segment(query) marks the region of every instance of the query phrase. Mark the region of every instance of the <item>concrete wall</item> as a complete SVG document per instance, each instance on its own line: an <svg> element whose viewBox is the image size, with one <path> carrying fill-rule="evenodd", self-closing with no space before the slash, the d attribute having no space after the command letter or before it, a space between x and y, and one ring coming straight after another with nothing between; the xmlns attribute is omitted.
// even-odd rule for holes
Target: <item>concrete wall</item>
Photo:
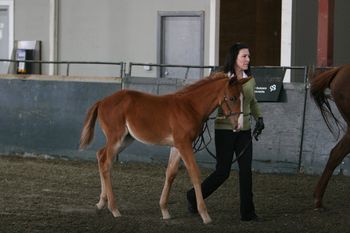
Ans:
<svg viewBox="0 0 350 233"><path fill-rule="evenodd" d="M0 110L1 114L0 127L1 131L0 136L0 154L24 154L22 153L44 154L63 157L78 158L82 157L91 159L95 157L95 153L96 147L92 147L87 153L79 154L78 149L79 137L82 125L87 108L97 100L120 89L120 80L112 78L98 83L84 79L83 83L80 78L72 77L68 80L63 77L28 77L24 78L10 77L5 78L0 78ZM96 144L102 144L102 134L97 130Z"/></svg>
<svg viewBox="0 0 350 233"><path fill-rule="evenodd" d="M321 172L324 165L328 160L330 151L343 136L344 132L340 131L339 137L332 135L326 125L318 109L311 98L310 99L308 95L307 103L305 123L304 139L304 143L302 157L302 168L306 173L317 174ZM335 174L342 173L350 175L350 156L346 156L341 165L336 169ZM337 118L342 120L342 118L335 105L332 101L331 105ZM346 126L346 124L343 120L342 123Z"/></svg>
<svg viewBox="0 0 350 233"><path fill-rule="evenodd" d="M265 103L260 103L262 109L264 114L264 119L266 127L263 134L258 142L254 142L254 168L260 171L266 171L279 173L282 172L300 172L310 174L321 174L329 156L330 150L334 147L338 140L329 131L318 109L311 98L309 92L305 88L304 84L298 83L292 83L288 84L284 83L284 96L281 102ZM341 169L343 174L350 175L350 158L346 157L341 165L334 171L337 175ZM333 105L334 111L339 118L342 119L335 105ZM306 106L304 103L306 97Z"/></svg>
<svg viewBox="0 0 350 233"><path fill-rule="evenodd" d="M303 107L304 89L302 84L296 83L284 84L283 98L281 102L274 102L260 103L263 112L266 129L258 142L254 142L255 160L258 170L265 170L268 166L268 170L272 172L288 172L292 173L298 170L300 147L300 143L303 112Z"/></svg>
<svg viewBox="0 0 350 233"><path fill-rule="evenodd" d="M78 77L32 77L20 78L13 76L0 77L0 149L0 154L43 154L74 159L95 159L96 150L104 145L104 137L98 126L96 127L95 140L87 150L82 152L78 151L79 136L87 108L99 99L121 89L121 79L115 78L93 79ZM253 164L254 170L262 172L291 173L296 173L300 171L310 174L318 174L322 171L328 156L330 149L334 146L336 141L326 127L318 110L305 92L305 85L298 83L285 84L281 102L272 102L260 103L263 112L266 127L258 142L254 142L254 159ZM167 163L169 148L165 147L146 145L135 142L120 155L120 161L138 161ZM140 77L124 82L124 87L162 94L173 91L183 85L183 81L175 80L161 80ZM197 153L196 158L200 166L215 167L215 161L205 150ZM344 164L337 168L336 173L341 169L344 174L350 175L350 159L345 157ZM213 139L214 135L213 121L209 121L209 128ZM208 147L213 153L215 150L213 140ZM305 115L304 119L304 98L307 97ZM303 130L303 119L306 125ZM206 135L207 141L210 136Z"/></svg>

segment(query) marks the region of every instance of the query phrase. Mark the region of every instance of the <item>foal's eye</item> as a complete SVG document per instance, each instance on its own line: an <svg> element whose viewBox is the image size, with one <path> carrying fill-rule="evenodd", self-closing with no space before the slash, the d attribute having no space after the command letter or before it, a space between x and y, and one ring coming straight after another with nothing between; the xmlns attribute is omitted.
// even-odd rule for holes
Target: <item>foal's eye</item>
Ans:
<svg viewBox="0 0 350 233"><path fill-rule="evenodd" d="M230 97L230 101L236 101L237 99L237 97L233 96L234 97Z"/></svg>

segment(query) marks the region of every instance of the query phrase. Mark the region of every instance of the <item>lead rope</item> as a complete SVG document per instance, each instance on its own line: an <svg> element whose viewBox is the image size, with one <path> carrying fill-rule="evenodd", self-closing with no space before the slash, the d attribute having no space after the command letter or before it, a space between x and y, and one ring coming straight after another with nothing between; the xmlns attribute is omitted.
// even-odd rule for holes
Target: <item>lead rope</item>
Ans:
<svg viewBox="0 0 350 233"><path fill-rule="evenodd" d="M211 156L216 159L216 157L208 148L208 146L212 140L212 139L208 125L208 123L207 123L209 119L204 122L203 127L201 132L194 142L193 141L193 145L194 153L195 153L204 149L206 149ZM204 138L204 134L206 130L207 132L209 137L209 141L206 143Z"/></svg>
<svg viewBox="0 0 350 233"><path fill-rule="evenodd" d="M195 153L204 149L208 152L210 156L214 158L216 161L216 155L209 150L208 146L212 140L212 139L208 125L208 123L207 123L209 119L215 119L215 117L211 117L213 118L209 118L204 122L203 127L201 132L194 142L193 141L193 145L194 153ZM252 142L253 138L252 136L251 138L247 144L244 147L236 158L234 158L231 164L235 163L236 162L242 157L249 146ZM205 142L204 135L205 131L207 131L209 137L209 141L207 142Z"/></svg>

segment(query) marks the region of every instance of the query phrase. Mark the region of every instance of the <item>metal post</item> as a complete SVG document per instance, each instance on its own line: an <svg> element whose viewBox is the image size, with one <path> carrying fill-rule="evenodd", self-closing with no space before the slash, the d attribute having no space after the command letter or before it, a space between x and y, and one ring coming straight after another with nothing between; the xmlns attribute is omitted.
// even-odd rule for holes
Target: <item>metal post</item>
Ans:
<svg viewBox="0 0 350 233"><path fill-rule="evenodd" d="M191 68L187 67L185 75L185 79L187 79L189 71L189 69Z"/></svg>
<svg viewBox="0 0 350 233"><path fill-rule="evenodd" d="M70 63L67 63L67 65L66 76L69 76Z"/></svg>
<svg viewBox="0 0 350 233"><path fill-rule="evenodd" d="M123 74L124 70L123 71L124 65L123 61L122 63L121 61L120 68L120 78L123 78Z"/></svg>
<svg viewBox="0 0 350 233"><path fill-rule="evenodd" d="M301 172L301 166L303 149L304 133L305 127L306 109L307 102L308 88L308 79L307 77L309 69L306 65L304 68L304 102L302 118L301 133L300 145L298 167L298 172Z"/></svg>
<svg viewBox="0 0 350 233"><path fill-rule="evenodd" d="M132 71L132 67L133 63L131 62L130 61L129 66L128 76L131 76Z"/></svg>

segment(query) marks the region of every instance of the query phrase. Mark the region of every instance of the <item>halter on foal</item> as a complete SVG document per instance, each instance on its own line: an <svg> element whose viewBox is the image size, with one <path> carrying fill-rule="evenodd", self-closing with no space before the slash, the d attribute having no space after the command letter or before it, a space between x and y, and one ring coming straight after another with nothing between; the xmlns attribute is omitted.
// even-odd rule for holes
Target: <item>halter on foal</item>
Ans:
<svg viewBox="0 0 350 233"><path fill-rule="evenodd" d="M170 218L167 206L170 186L174 177L174 170L170 163L176 155L183 160L194 187L197 201L198 211L204 223L212 222L202 196L201 188L200 173L193 154L192 143L200 132L203 123L218 106L222 107L224 112L231 122L234 130L239 130L238 118L241 114L241 105L240 96L243 84L250 79L238 80L234 78L229 78L223 73L215 73L172 94L157 96L130 90L122 90L95 103L89 110L85 120L80 140L80 149L84 148L92 141L96 119L98 118L100 126L106 138L106 145L97 152L97 157L101 181L101 193L97 208L102 209L108 201L108 207L114 217L119 217L120 213L116 205L112 188L110 171L113 159L135 139L146 144L168 145L172 147L166 174L167 176L160 202L162 214L164 219Z"/></svg>
<svg viewBox="0 0 350 233"><path fill-rule="evenodd" d="M328 118L329 117L333 118L338 128L338 129L342 128L339 121L333 113L328 99L333 99L338 109L347 125L347 128L344 127L345 134L343 137L331 151L330 156L322 175L318 182L314 191L315 208L322 208L322 199L329 181L335 169L350 152L350 91L349 93L350 85L350 65L345 65L325 72L311 79L311 85L310 92L320 110L323 117L329 129L335 134ZM325 94L325 90L330 88L332 96Z"/></svg>

